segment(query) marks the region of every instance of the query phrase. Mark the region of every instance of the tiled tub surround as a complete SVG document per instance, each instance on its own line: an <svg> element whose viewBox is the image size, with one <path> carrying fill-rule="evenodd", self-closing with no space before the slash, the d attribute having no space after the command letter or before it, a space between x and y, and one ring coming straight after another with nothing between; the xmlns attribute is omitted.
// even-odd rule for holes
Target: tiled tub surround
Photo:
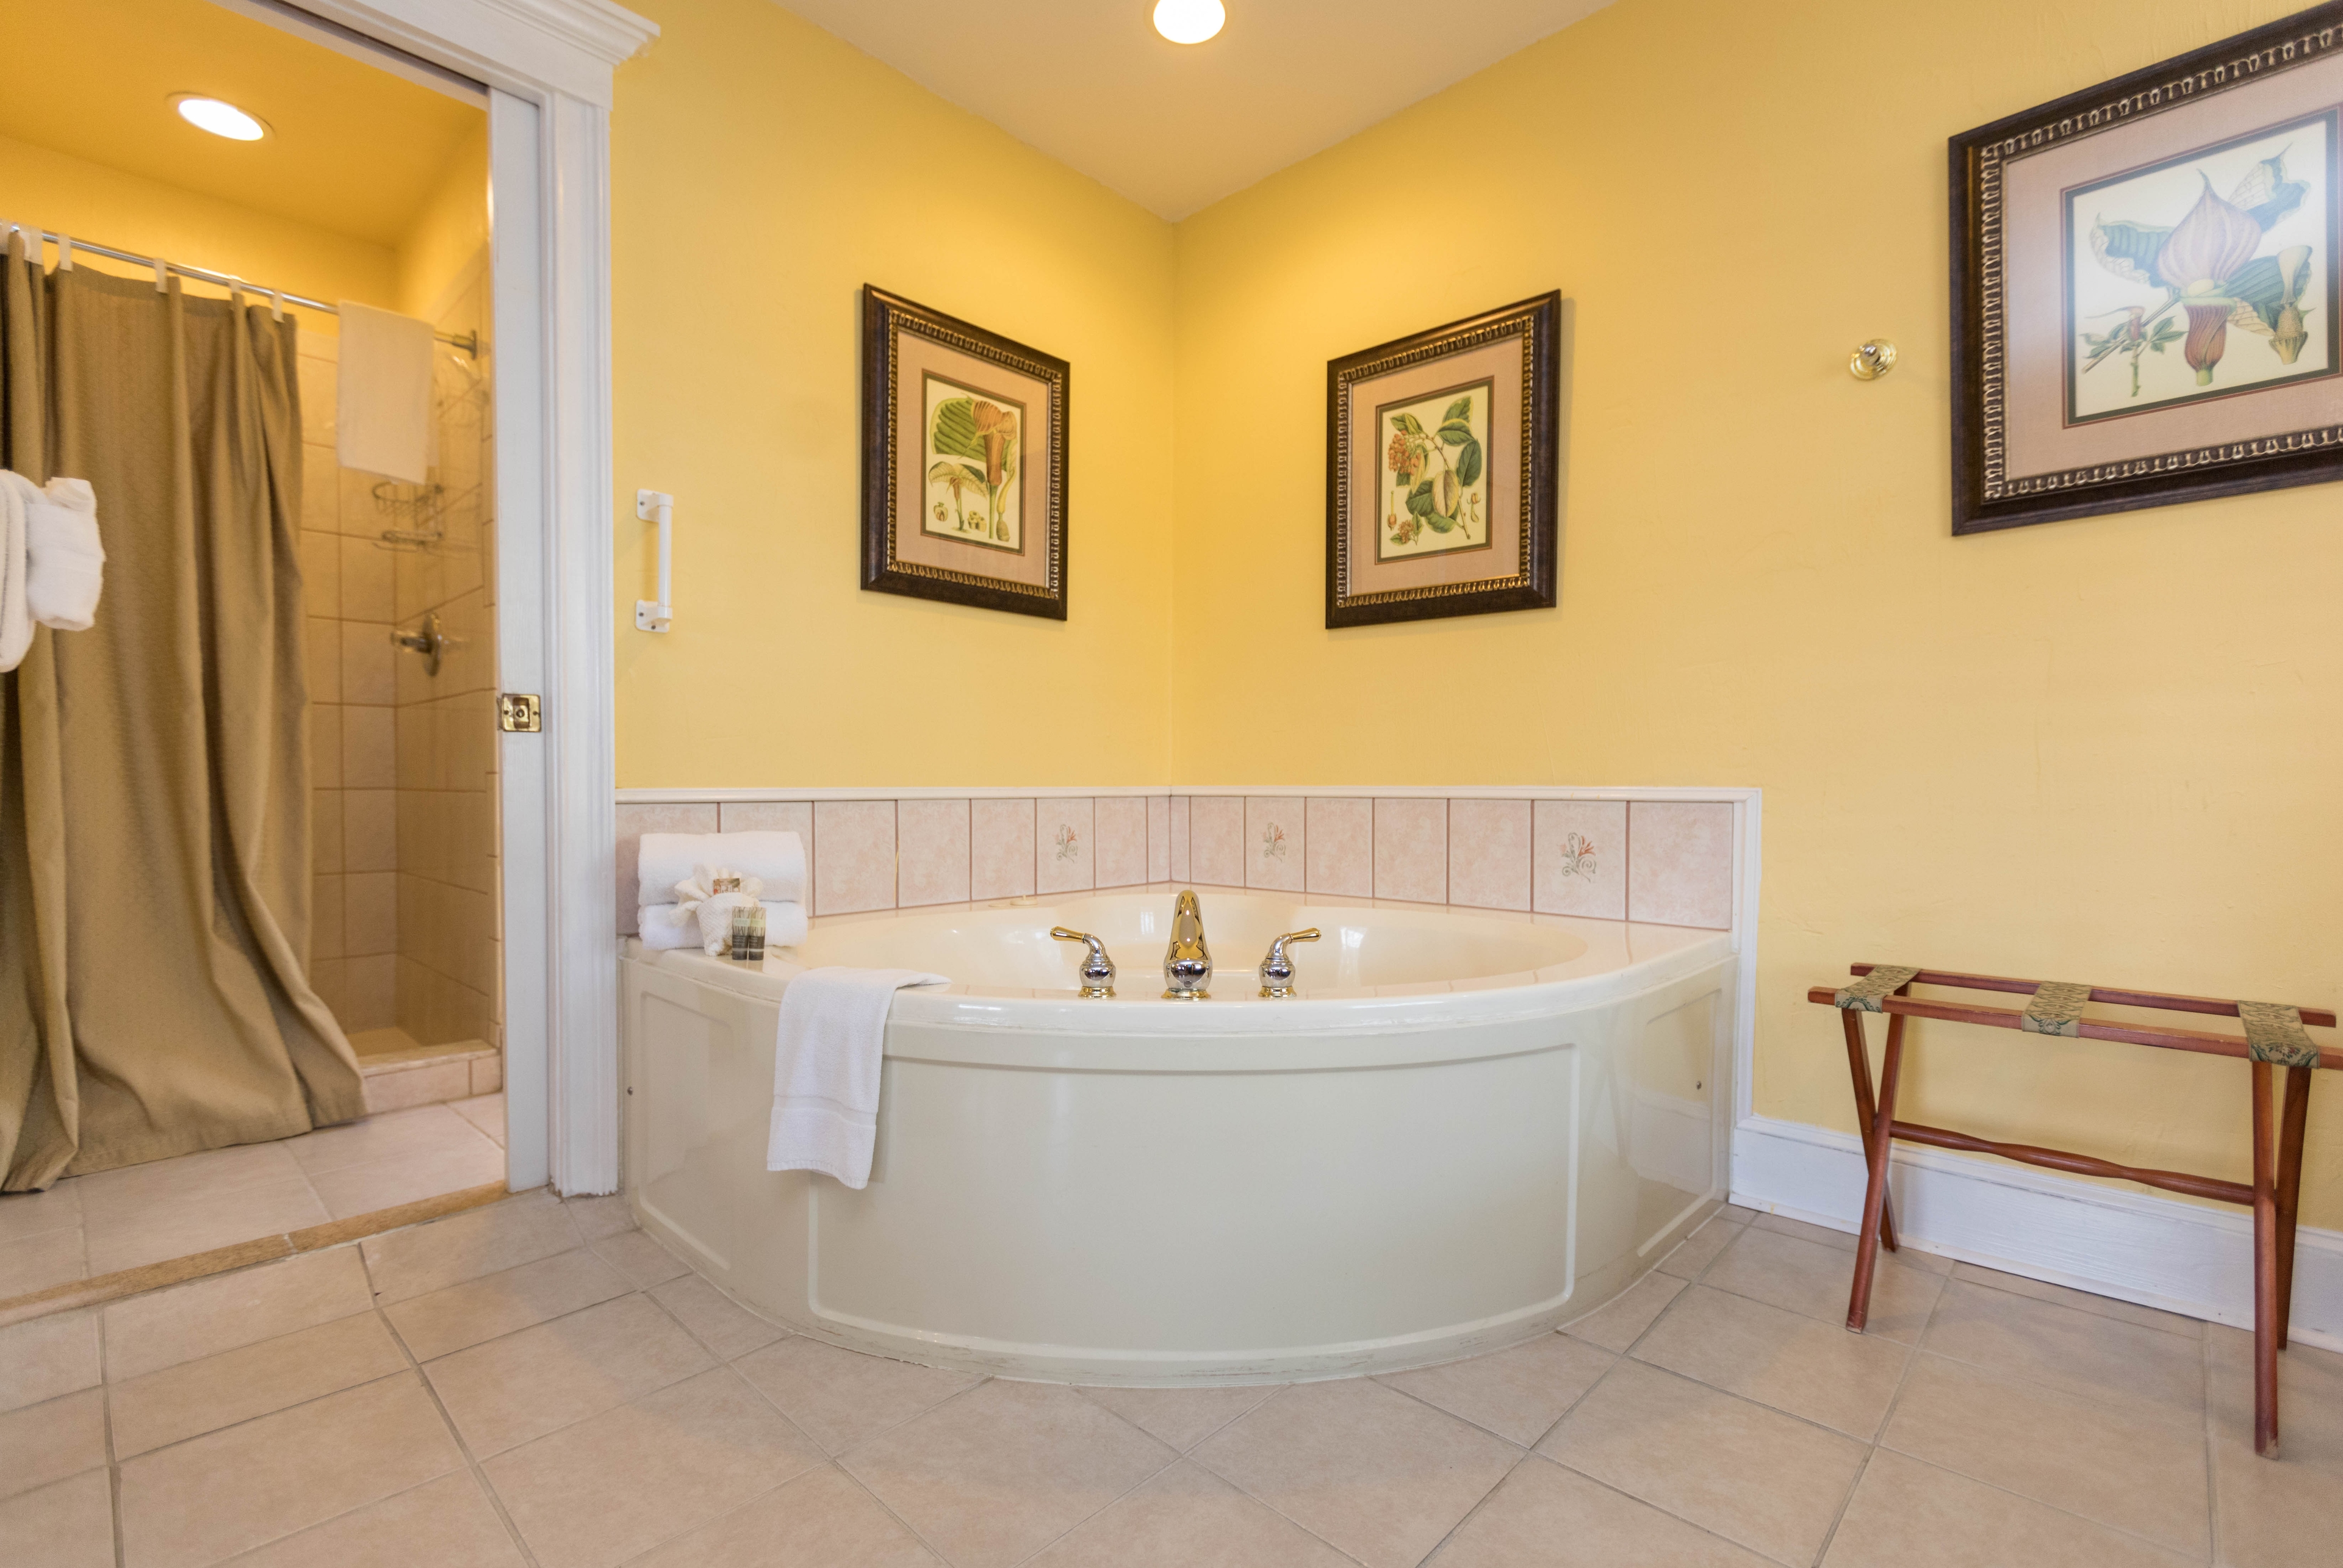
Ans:
<svg viewBox="0 0 2343 1568"><path fill-rule="evenodd" d="M631 935L637 925L636 851L643 832L793 829L806 839L815 918L1179 882L1217 887L1727 930L1735 927L1737 819L1745 792L1533 790L1460 793L976 792L769 799L769 792L622 790L618 808L618 931Z"/></svg>

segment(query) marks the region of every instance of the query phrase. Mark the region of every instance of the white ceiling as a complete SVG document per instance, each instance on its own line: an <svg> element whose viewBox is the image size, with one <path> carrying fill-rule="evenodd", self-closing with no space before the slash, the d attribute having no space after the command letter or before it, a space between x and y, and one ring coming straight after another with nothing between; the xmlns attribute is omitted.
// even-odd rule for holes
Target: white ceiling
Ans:
<svg viewBox="0 0 2343 1568"><path fill-rule="evenodd" d="M998 0L980 7L957 0L785 0L786 7L906 74L926 87L1163 216L1175 220L1342 139L1600 8L1609 0L1475 0L1464 5L1424 5L1422 0L1225 0L1229 20L1220 35L1200 45L1173 45L1151 28L1152 0Z"/></svg>

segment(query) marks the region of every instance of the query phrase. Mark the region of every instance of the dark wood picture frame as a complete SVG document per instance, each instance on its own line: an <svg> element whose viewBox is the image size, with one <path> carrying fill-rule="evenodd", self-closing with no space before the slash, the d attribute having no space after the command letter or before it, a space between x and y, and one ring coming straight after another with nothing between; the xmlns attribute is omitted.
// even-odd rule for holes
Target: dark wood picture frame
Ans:
<svg viewBox="0 0 2343 1568"><path fill-rule="evenodd" d="M878 287L865 285L863 295L861 432L862 588L1061 620L1067 618L1067 445L1070 367L1067 361ZM1045 554L1043 581L1032 584L901 558L897 548L897 530L906 518L898 488L899 345L907 333L1045 384L1049 390L1043 516L1023 518L1024 537L1037 541ZM914 517L923 498L912 500Z"/></svg>
<svg viewBox="0 0 2343 1568"><path fill-rule="evenodd" d="M1327 444L1325 626L1332 628L1554 607L1556 603L1561 389L1558 379L1564 302L1559 291L1551 292L1331 360L1327 369ZM1393 591L1365 591L1353 588L1349 567L1353 431L1348 409L1353 386L1408 367L1484 347L1510 337L1523 340L1520 431L1506 433L1518 446L1518 514L1501 522L1518 538L1517 571L1499 578L1443 583ZM1490 430L1491 464L1501 459L1496 430ZM1492 536L1501 520L1491 517Z"/></svg>
<svg viewBox="0 0 2343 1568"><path fill-rule="evenodd" d="M2006 477L1995 470L2009 413L2000 388L2006 368L2000 320L2008 289L2001 230L2003 161L2207 101L2220 94L2253 92L2257 85L2343 54L2343 3L2324 5L1956 136L1948 145L1951 286L1953 533L1962 535L2343 478L2343 425L2272 430L2250 438L2155 454L2046 475ZM2326 262L2331 276L2339 258L2330 254Z"/></svg>

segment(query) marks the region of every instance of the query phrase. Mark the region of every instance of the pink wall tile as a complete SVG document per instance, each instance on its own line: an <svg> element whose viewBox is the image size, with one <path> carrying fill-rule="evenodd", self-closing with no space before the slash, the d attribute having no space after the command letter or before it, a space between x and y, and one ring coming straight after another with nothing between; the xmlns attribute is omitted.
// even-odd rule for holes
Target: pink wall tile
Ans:
<svg viewBox="0 0 2343 1568"><path fill-rule="evenodd" d="M1306 801L1301 797L1254 797L1245 799L1244 876L1246 887L1300 893L1304 886L1306 832Z"/></svg>
<svg viewBox="0 0 2343 1568"><path fill-rule="evenodd" d="M1448 802L1448 901L1460 906L1521 910L1531 908L1532 810L1530 801L1453 799Z"/></svg>
<svg viewBox="0 0 2343 1568"><path fill-rule="evenodd" d="M1623 801L1575 800L1541 800L1534 804L1534 908L1535 911L1615 920L1626 918L1627 803Z"/></svg>
<svg viewBox="0 0 2343 1568"><path fill-rule="evenodd" d="M1447 901L1447 800L1439 799L1377 798L1373 802L1373 897L1436 903Z"/></svg>
<svg viewBox="0 0 2343 1568"><path fill-rule="evenodd" d="M617 834L617 882L616 892L618 931L623 935L638 931L639 892L637 872L640 837L646 832L711 832L719 830L719 811L714 804L620 804L616 807Z"/></svg>
<svg viewBox="0 0 2343 1568"><path fill-rule="evenodd" d="M907 799L897 802L899 907L965 902L970 898L970 801L962 799Z"/></svg>
<svg viewBox="0 0 2343 1568"><path fill-rule="evenodd" d="M1246 860L1244 799L1238 797L1197 797L1190 799L1190 868L1187 880L1235 887L1243 886Z"/></svg>
<svg viewBox="0 0 2343 1568"><path fill-rule="evenodd" d="M1142 797L1103 797L1094 799L1094 856L1095 885L1101 889L1137 885L1148 880L1149 838L1148 833L1149 799Z"/></svg>
<svg viewBox="0 0 2343 1568"><path fill-rule="evenodd" d="M1036 850L1035 891L1044 894L1091 890L1094 885L1094 839L1093 801L1088 798L1072 799L1043 799L1036 801Z"/></svg>
<svg viewBox="0 0 2343 1568"><path fill-rule="evenodd" d="M812 879L815 873L814 855L813 807L811 802L724 802L719 814L721 832L771 831L790 831L798 833L807 859L807 904L809 910Z"/></svg>
<svg viewBox="0 0 2343 1568"><path fill-rule="evenodd" d="M1184 881L1191 879L1192 857L1190 841L1192 824L1191 799L1184 796L1174 796L1169 801L1170 829L1169 833L1170 860L1167 869L1167 880Z"/></svg>
<svg viewBox="0 0 2343 1568"><path fill-rule="evenodd" d="M978 900L1031 896L1035 892L1036 849L1036 802L1030 799L973 800L970 806L971 869L970 898Z"/></svg>
<svg viewBox="0 0 2343 1568"><path fill-rule="evenodd" d="M1630 803L1628 830L1628 918L1638 922L1727 929L1732 925L1733 859L1733 807L1725 802L1636 801Z"/></svg>
<svg viewBox="0 0 2343 1568"><path fill-rule="evenodd" d="M1367 798L1311 798L1306 801L1306 889L1311 892L1353 897L1372 897L1373 879L1373 801Z"/></svg>
<svg viewBox="0 0 2343 1568"><path fill-rule="evenodd" d="M814 817L816 849L813 914L820 916L891 908L896 890L896 803L891 800L815 802Z"/></svg>
<svg viewBox="0 0 2343 1568"><path fill-rule="evenodd" d="M1171 878L1171 827L1172 801L1168 796L1147 797L1147 880L1151 882L1168 881Z"/></svg>

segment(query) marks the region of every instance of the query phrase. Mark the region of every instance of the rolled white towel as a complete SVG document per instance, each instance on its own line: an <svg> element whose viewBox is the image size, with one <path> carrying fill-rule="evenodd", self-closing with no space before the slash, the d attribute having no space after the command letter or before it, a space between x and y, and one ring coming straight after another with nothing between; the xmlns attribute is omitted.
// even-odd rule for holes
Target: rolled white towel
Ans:
<svg viewBox="0 0 2343 1568"><path fill-rule="evenodd" d="M57 630L78 631L91 628L102 591L105 559L93 487L83 478L53 477L40 499L27 503L25 530L27 608L33 619Z"/></svg>
<svg viewBox="0 0 2343 1568"><path fill-rule="evenodd" d="M684 910L674 904L643 906L639 912L639 933L646 948L654 951L698 947L708 951L723 952L725 942L720 939L713 949L708 948L698 909ZM797 947L804 941L809 930L808 917L801 903L761 900L767 913L767 947ZM729 940L729 904L724 932Z"/></svg>
<svg viewBox="0 0 2343 1568"><path fill-rule="evenodd" d="M758 877L763 886L762 897L769 901L803 903L806 896L806 864L802 839L794 831L759 831L709 834L646 833L640 839L638 868L642 904L673 902L673 886L692 879L700 866L721 864L739 875Z"/></svg>

